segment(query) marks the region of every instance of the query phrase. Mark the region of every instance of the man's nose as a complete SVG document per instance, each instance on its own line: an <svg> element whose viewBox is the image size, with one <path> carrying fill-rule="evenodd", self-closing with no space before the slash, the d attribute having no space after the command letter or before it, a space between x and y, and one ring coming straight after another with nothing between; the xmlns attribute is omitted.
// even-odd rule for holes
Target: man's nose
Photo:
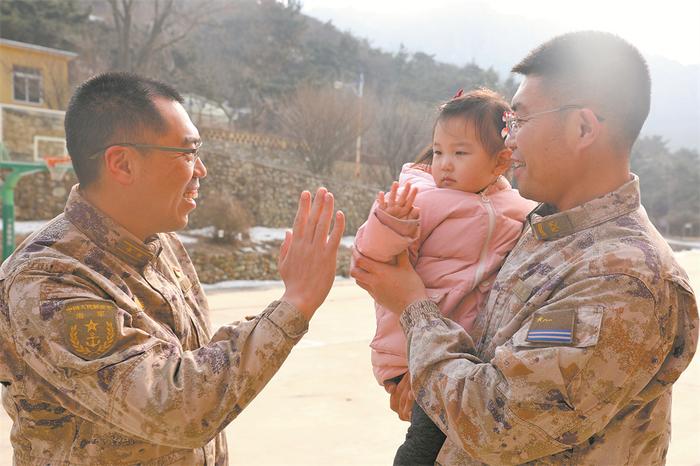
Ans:
<svg viewBox="0 0 700 466"><path fill-rule="evenodd" d="M194 169L194 177L199 178L205 178L207 175L207 170L205 165L201 157L199 157L196 161Z"/></svg>

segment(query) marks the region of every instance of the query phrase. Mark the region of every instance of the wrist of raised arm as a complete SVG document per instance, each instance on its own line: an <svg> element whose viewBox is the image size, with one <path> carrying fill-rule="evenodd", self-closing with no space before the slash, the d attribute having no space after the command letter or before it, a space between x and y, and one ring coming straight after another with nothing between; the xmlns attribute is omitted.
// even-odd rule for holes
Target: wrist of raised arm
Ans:
<svg viewBox="0 0 700 466"><path fill-rule="evenodd" d="M308 330L310 316L297 307L294 303L283 297L281 300L270 303L263 313L263 315L286 334L289 338L298 339L302 337Z"/></svg>

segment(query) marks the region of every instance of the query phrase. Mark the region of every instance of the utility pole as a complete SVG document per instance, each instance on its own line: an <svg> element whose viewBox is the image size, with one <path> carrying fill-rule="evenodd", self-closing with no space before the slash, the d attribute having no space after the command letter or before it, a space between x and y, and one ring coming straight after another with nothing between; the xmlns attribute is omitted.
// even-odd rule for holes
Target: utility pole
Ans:
<svg viewBox="0 0 700 466"><path fill-rule="evenodd" d="M355 179L360 177L361 158L362 136L362 124L363 102L364 75L361 71L359 79L357 97L358 95L358 114L357 131L356 146L355 169Z"/></svg>
<svg viewBox="0 0 700 466"><path fill-rule="evenodd" d="M358 106L357 129L355 159L355 170L354 174L356 178L360 178L361 164L362 136L363 93L364 85L364 73L360 71L358 83L349 84L342 81L335 81L333 86L337 89L340 89L344 87L350 87L355 95L358 97Z"/></svg>

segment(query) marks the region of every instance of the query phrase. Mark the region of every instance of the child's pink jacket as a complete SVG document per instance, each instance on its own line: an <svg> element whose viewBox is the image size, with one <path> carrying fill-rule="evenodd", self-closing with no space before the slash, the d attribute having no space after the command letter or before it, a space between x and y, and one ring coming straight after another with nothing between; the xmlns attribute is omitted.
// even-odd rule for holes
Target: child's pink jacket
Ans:
<svg viewBox="0 0 700 466"><path fill-rule="evenodd" d="M395 256L407 248L416 271L423 280L430 298L436 302L443 314L469 331L504 260L519 238L526 215L537 205L525 199L502 177L482 194L469 193L453 189L437 188L430 173L413 164L404 164L399 180L400 187L409 182L419 190L414 203L420 210L420 220L400 220L376 209L377 205L373 206L368 219L358 230L355 240L355 248L364 255L383 262L392 261ZM371 343L374 374L380 384L407 371L406 339L396 314L376 304L377 333Z"/></svg>

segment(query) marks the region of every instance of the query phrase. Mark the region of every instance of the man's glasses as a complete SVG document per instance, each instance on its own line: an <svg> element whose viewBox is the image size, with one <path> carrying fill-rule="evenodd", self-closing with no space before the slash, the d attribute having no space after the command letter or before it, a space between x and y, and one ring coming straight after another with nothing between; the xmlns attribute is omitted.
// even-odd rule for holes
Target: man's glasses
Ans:
<svg viewBox="0 0 700 466"><path fill-rule="evenodd" d="M514 137L520 128L527 122L536 117L546 114L560 112L572 109L581 109L585 106L574 104L569 104L556 108L539 112L524 116L518 117L514 111L507 111L503 113L502 120L506 123L500 135L504 138L509 136ZM596 114L595 115L600 122L604 121L604 118Z"/></svg>
<svg viewBox="0 0 700 466"><path fill-rule="evenodd" d="M114 143L104 147L88 157L90 159L95 159L101 156L108 149L115 146L133 147L137 149L155 150L174 153L179 153L178 157L186 157L187 162L195 162L200 155L200 149L202 146L202 141L197 142L195 147L186 148L180 147L164 146L147 144L133 143Z"/></svg>

